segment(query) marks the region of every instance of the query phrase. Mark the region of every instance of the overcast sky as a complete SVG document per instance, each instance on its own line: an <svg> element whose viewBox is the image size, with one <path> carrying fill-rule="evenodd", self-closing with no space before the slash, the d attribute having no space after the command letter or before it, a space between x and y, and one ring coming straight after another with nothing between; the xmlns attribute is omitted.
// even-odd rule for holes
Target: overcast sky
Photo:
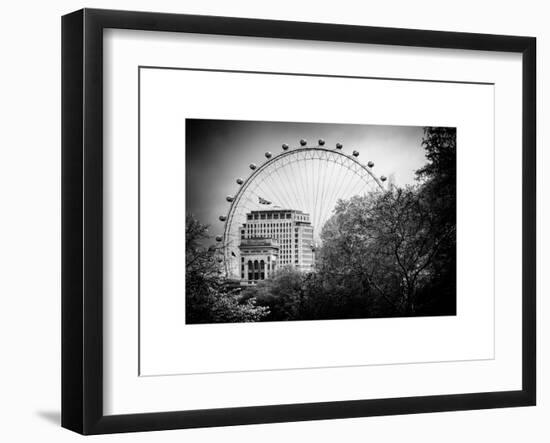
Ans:
<svg viewBox="0 0 550 443"><path fill-rule="evenodd" d="M359 160L364 163L370 160L374 161L376 174L389 176L393 174L396 185L412 184L415 180L414 172L426 162L424 150L421 146L423 127L301 123L187 119L186 124L186 212L194 214L200 221L211 226L210 233L217 234L216 228L221 228L221 224L218 220L219 215L226 214L229 206L225 199L226 194L234 195L238 188L234 180L238 177L246 178L250 174L249 163L261 164L265 161L264 152L269 151L275 154L282 151L281 146L285 142L291 146L298 146L301 138L307 139L309 145L317 145L317 139L325 139L326 147L332 147L337 143L343 143L343 151L349 154L354 150L360 151Z"/></svg>

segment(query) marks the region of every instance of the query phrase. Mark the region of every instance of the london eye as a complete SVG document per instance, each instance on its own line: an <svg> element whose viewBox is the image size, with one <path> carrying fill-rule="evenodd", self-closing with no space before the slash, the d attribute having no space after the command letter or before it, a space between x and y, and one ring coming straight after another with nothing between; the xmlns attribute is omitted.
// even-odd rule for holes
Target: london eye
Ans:
<svg viewBox="0 0 550 443"><path fill-rule="evenodd" d="M218 259L228 278L239 278L239 246L241 239L241 228L252 211L278 208L286 210L298 210L308 214L315 233L315 241L319 243L322 227L332 214L338 200L358 195L364 195L384 189L385 176L374 174L374 162L370 160L363 164L359 159L359 153L356 149L347 154L341 142L329 147L322 138L313 146L303 139L295 146L284 143L278 153L264 152L265 160L262 164L251 163L249 176L235 178L236 191L225 197L228 204L227 213L219 215L219 219L223 226L223 232L215 238L220 244Z"/></svg>

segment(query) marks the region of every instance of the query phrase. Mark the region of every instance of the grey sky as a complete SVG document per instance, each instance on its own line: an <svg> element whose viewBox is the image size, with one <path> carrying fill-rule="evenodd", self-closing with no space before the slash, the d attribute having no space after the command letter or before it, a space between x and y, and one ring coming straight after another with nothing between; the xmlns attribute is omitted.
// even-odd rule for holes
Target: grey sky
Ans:
<svg viewBox="0 0 550 443"><path fill-rule="evenodd" d="M325 139L326 147L333 147L337 143L343 143L343 151L350 154L354 150L360 151L359 159L362 163L375 162L375 172L378 176L394 174L396 185L412 184L415 180L414 172L426 162L424 150L421 146L423 127L303 123L187 119L186 124L186 199L186 213L192 213L203 223L210 225L212 235L222 230L222 225L218 220L219 215L226 214L229 206L225 199L226 194L234 195L238 188L234 180L238 177L246 178L250 174L249 163L261 164L265 161L264 152L269 151L275 154L281 152L281 144L286 143L292 146L297 146L302 138L308 140L308 144L317 145L317 139Z"/></svg>

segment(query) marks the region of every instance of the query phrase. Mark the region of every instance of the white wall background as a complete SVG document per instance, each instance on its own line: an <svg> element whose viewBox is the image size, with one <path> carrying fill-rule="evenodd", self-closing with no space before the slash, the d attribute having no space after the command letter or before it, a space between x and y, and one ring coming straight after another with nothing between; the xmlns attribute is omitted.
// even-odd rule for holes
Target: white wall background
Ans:
<svg viewBox="0 0 550 443"><path fill-rule="evenodd" d="M462 442L466 441L545 442L550 440L550 386L545 376L550 370L550 324L544 320L550 313L550 304L543 298L550 284L549 271L550 235L541 228L549 222L550 202L543 197L550 195L549 180L542 179L543 171L550 174L549 156L542 156L544 131L549 119L550 93L544 87L543 78L550 76L550 30L545 2L532 0L482 2L475 0L448 3L432 0L370 2L295 0L260 1L246 0L208 0L196 1L143 0L79 1L57 0L46 2L20 0L3 3L0 46L0 351L0 439L7 442L32 441L68 442L85 438L59 427L60 403L60 16L82 7L111 8L356 24L536 36L538 41L539 255L539 386L537 407L297 423L120 435L96 437L94 441L119 441L156 442L187 440L191 442L350 441Z"/></svg>

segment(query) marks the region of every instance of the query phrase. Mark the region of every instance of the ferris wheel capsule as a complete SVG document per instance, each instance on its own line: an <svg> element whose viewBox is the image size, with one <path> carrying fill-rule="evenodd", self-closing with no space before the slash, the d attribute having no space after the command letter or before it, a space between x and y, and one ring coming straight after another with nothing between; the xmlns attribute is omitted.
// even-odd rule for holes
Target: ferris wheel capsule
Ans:
<svg viewBox="0 0 550 443"><path fill-rule="evenodd" d="M303 146L307 145L307 140L303 139L300 140L300 145Z"/></svg>
<svg viewBox="0 0 550 443"><path fill-rule="evenodd" d="M220 235L217 235L219 236L215 236L217 237L215 238L217 242L221 242L223 239L224 238Z"/></svg>
<svg viewBox="0 0 550 443"><path fill-rule="evenodd" d="M235 198L229 195L225 197L227 198L225 199L229 202L232 202L234 199Z"/></svg>
<svg viewBox="0 0 550 443"><path fill-rule="evenodd" d="M237 184L242 185L244 183L243 179L239 178L237 178L236 181Z"/></svg>
<svg viewBox="0 0 550 443"><path fill-rule="evenodd" d="M355 150L353 152L353 156L358 157L359 156L359 152Z"/></svg>
<svg viewBox="0 0 550 443"><path fill-rule="evenodd" d="M319 139L318 142L320 146L326 145L325 144L325 140L323 139Z"/></svg>
<svg viewBox="0 0 550 443"><path fill-rule="evenodd" d="M223 215L221 215L220 217L219 215L219 220L223 222L226 221L227 217Z"/></svg>
<svg viewBox="0 0 550 443"><path fill-rule="evenodd" d="M268 159L270 159L272 156L271 151L270 153L269 151L265 153L265 157Z"/></svg>
<svg viewBox="0 0 550 443"><path fill-rule="evenodd" d="M289 149L289 145L287 144L283 144L282 147L282 149L286 151L287 150Z"/></svg>
<svg viewBox="0 0 550 443"><path fill-rule="evenodd" d="M340 143L337 143L336 145L336 149L342 149L343 147L344 146Z"/></svg>
<svg viewBox="0 0 550 443"><path fill-rule="evenodd" d="M256 169L256 165L253 163L252 162L249 166L251 170L255 170Z"/></svg>
<svg viewBox="0 0 550 443"><path fill-rule="evenodd" d="M374 162L370 161L367 163L368 168L369 166L371 169L374 165Z"/></svg>
<svg viewBox="0 0 550 443"><path fill-rule="evenodd" d="M385 176L381 176L380 179L383 183L384 182L387 180L387 177Z"/></svg>

